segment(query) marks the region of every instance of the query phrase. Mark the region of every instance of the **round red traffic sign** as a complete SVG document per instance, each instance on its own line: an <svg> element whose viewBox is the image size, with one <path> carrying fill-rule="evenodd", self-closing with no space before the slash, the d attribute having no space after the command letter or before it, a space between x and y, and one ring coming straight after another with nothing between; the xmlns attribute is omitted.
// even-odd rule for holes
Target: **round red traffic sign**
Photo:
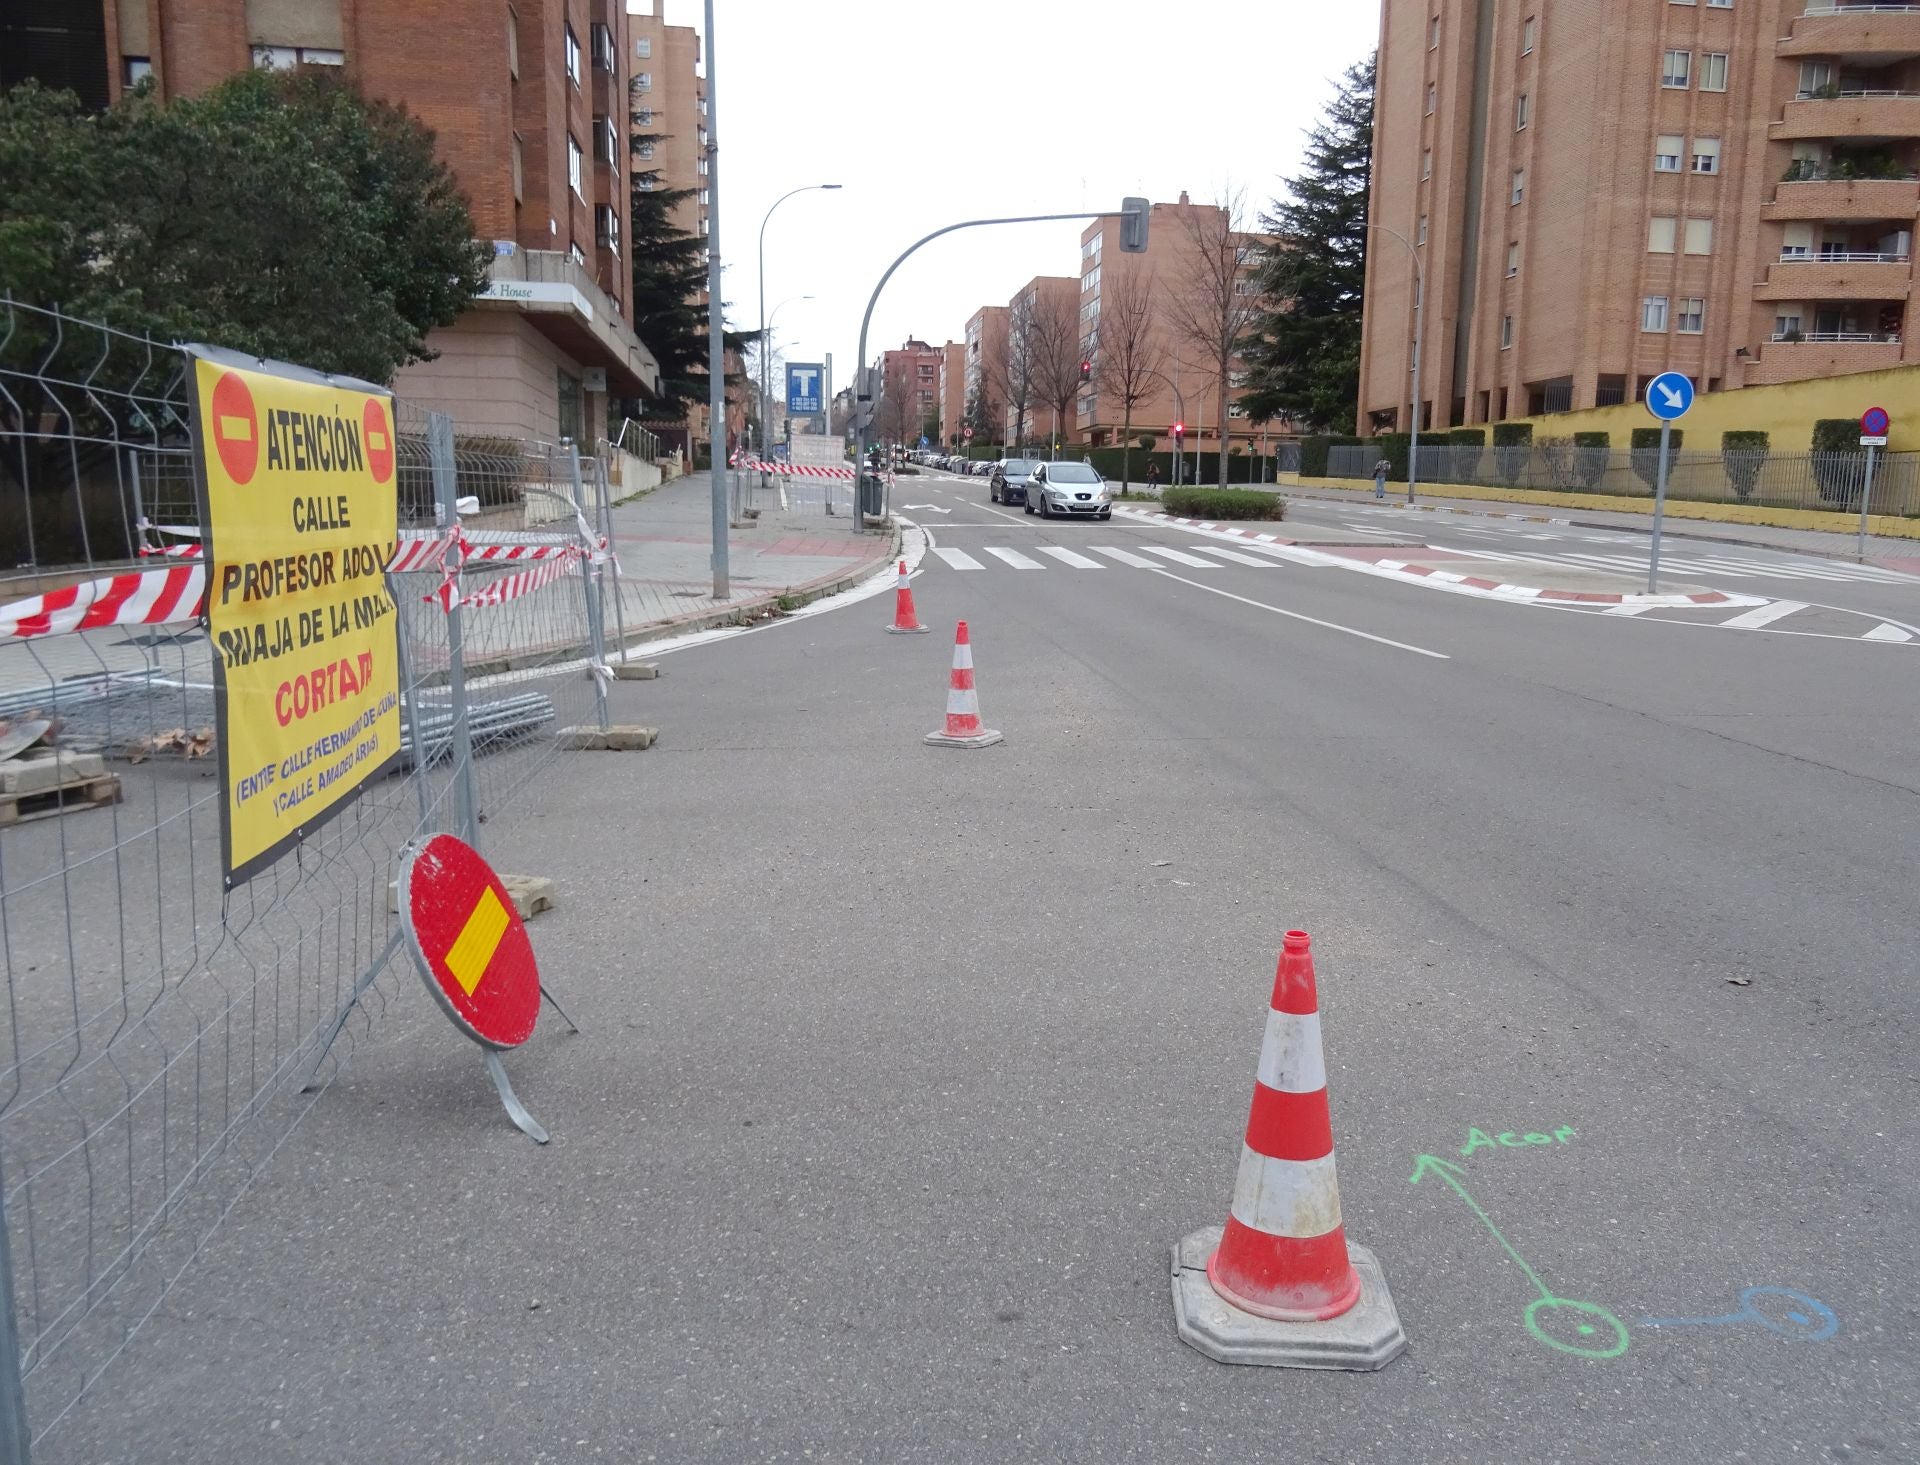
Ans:
<svg viewBox="0 0 1920 1465"><path fill-rule="evenodd" d="M368 399L363 408L363 435L369 472L376 483L385 484L392 480L395 464L395 443L387 399L376 397Z"/></svg>
<svg viewBox="0 0 1920 1465"><path fill-rule="evenodd" d="M503 883L476 851L453 835L441 834L403 853L398 888L403 933L430 991L458 1028L486 1047L503 1050L523 1043L533 1032L540 1004L540 986L536 962L526 930Z"/></svg>
<svg viewBox="0 0 1920 1465"><path fill-rule="evenodd" d="M226 372L217 379L211 394L210 409L212 439L221 464L231 481L237 485L248 485L257 470L260 448L258 416L252 395L244 379L238 373Z"/></svg>
<svg viewBox="0 0 1920 1465"><path fill-rule="evenodd" d="M1887 435L1890 427L1890 414L1883 408L1875 407L1867 410L1861 420L1861 435L1871 437L1883 437Z"/></svg>

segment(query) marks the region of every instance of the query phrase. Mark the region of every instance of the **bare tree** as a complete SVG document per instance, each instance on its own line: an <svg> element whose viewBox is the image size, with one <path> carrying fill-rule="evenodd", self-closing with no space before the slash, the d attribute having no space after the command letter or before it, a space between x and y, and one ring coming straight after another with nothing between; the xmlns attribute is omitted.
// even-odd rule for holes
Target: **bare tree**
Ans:
<svg viewBox="0 0 1920 1465"><path fill-rule="evenodd" d="M1102 289L1101 305L1091 357L1101 391L1119 400L1123 415L1123 491L1130 486L1130 454L1133 443L1132 424L1134 410L1155 395L1155 380L1161 377L1161 344L1154 311L1155 281L1153 274L1125 268L1108 273Z"/></svg>
<svg viewBox="0 0 1920 1465"><path fill-rule="evenodd" d="M1007 355L1004 361L989 361L983 364L983 392L988 398L996 398L1014 411L1014 422L1007 446L1010 453L1017 453L1025 441L1027 414L1035 395L1034 344L1029 328L1034 304L1030 297L1023 296L1010 308Z"/></svg>
<svg viewBox="0 0 1920 1465"><path fill-rule="evenodd" d="M1053 410L1055 438L1063 438L1070 429L1068 413L1082 385L1081 370L1082 357L1078 302L1059 292L1041 293L1029 307L1026 333L1033 386L1038 401Z"/></svg>
<svg viewBox="0 0 1920 1465"><path fill-rule="evenodd" d="M1234 362L1240 343L1261 311L1261 297L1252 271L1258 240L1243 231L1244 190L1226 189L1214 206L1181 210L1178 217L1190 248L1189 279L1184 289L1169 292L1165 297L1167 317L1176 334L1218 375L1218 469L1220 486L1227 484L1227 439Z"/></svg>

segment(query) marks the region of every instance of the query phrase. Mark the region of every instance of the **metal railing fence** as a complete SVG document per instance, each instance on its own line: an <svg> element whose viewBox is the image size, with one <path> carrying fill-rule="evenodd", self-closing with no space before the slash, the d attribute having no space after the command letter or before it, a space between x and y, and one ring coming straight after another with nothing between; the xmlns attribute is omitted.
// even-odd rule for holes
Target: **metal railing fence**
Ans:
<svg viewBox="0 0 1920 1465"><path fill-rule="evenodd" d="M570 725L607 723L606 647L622 639L605 464L572 451L461 434L446 416L397 411L396 482L401 542L386 582L398 613L403 735L399 763L285 856L243 884L226 884L221 853L213 655L195 592L156 624L115 621L67 630L33 612L85 581L198 573L200 536L181 352L152 341L0 299L0 886L0 1242L0 1383L0 1459L25 1458L57 1430L77 1450L119 1401L102 1381L125 1350L156 1324L169 1293L411 978L399 970L390 892L402 846L423 832L456 831L493 858Z"/></svg>
<svg viewBox="0 0 1920 1465"><path fill-rule="evenodd" d="M1603 449L1576 446L1571 439L1535 440L1531 447L1481 447L1420 443L1419 476L1422 486L1436 491L1453 484L1652 498L1657 477L1657 449ZM1864 451L1785 453L1766 450L1728 450L1724 452L1678 451L1672 455L1668 493L1673 499L1782 508L1859 512L1865 465ZM1920 453L1882 454L1876 467L1871 511L1897 516L1920 516ZM1369 480L1382 453L1377 446L1334 446L1328 450L1328 477Z"/></svg>

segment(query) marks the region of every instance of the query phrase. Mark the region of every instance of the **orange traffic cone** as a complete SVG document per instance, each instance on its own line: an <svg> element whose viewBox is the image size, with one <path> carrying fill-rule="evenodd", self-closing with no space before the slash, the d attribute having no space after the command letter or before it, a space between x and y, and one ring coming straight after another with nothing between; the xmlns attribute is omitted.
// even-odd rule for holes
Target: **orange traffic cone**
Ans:
<svg viewBox="0 0 1920 1465"><path fill-rule="evenodd" d="M1306 932L1288 932L1278 965L1239 1170L1225 1227L1194 1233L1175 1250L1175 1312L1182 1338L1220 1361L1367 1369L1385 1366L1406 1344L1379 1268L1371 1253L1346 1241L1340 1204L1313 964Z"/></svg>
<svg viewBox="0 0 1920 1465"><path fill-rule="evenodd" d="M930 745L960 748L984 748L1004 741L1003 734L983 727L980 718L968 625L964 620L958 622L944 730L928 734L923 741Z"/></svg>
<svg viewBox="0 0 1920 1465"><path fill-rule="evenodd" d="M921 634L930 632L930 628L918 623L906 563L903 559L899 564L899 574L896 592L896 611L894 623L886 628L888 634Z"/></svg>

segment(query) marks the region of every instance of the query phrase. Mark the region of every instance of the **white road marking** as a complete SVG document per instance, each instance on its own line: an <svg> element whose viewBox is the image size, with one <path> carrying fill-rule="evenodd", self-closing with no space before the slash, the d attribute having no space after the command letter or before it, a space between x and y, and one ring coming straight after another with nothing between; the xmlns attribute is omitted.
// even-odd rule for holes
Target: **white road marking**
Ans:
<svg viewBox="0 0 1920 1465"><path fill-rule="evenodd" d="M1279 567L1280 561L1269 558L1264 558L1230 549L1209 547L1205 552L1216 557L1250 566L1262 568L1272 568Z"/></svg>
<svg viewBox="0 0 1920 1465"><path fill-rule="evenodd" d="M1740 614L1718 624L1723 628L1746 629L1757 629L1807 608L1806 604L1789 600L1780 600Z"/></svg>
<svg viewBox="0 0 1920 1465"><path fill-rule="evenodd" d="M1445 660L1452 659L1447 654L1396 641L1353 628L1322 620L1227 592L1215 587L1181 577L1168 570L1154 567L1156 573L1170 580L1292 619L1394 648L1431 658Z"/></svg>
<svg viewBox="0 0 1920 1465"><path fill-rule="evenodd" d="M982 563L963 551L941 547L935 547L934 552L951 567L957 570L980 570L984 568Z"/></svg>
<svg viewBox="0 0 1920 1465"><path fill-rule="evenodd" d="M1645 613L1651 608L1641 605L1620 605L1606 609L1600 613L1611 616L1624 617L1637 616Z"/></svg>
<svg viewBox="0 0 1920 1465"><path fill-rule="evenodd" d="M1051 557L1072 568L1101 570L1107 567L1098 561L1064 548L1049 546L1037 546L1037 552Z"/></svg>
<svg viewBox="0 0 1920 1465"><path fill-rule="evenodd" d="M1045 568L1040 563L1014 550L994 547L986 547L984 552L997 558L1016 569L1029 570L1039 570Z"/></svg>
<svg viewBox="0 0 1920 1465"><path fill-rule="evenodd" d="M1142 545L1141 548L1148 553L1160 556L1186 566L1205 569L1220 568L1217 564L1182 551L1151 545Z"/></svg>
<svg viewBox="0 0 1920 1465"><path fill-rule="evenodd" d="M1106 555L1130 567L1156 570L1161 568L1157 562L1124 550L1103 546L1088 546L1093 553Z"/></svg>
<svg viewBox="0 0 1920 1465"><path fill-rule="evenodd" d="M1883 623L1865 634L1859 639L1874 641L1900 643L1910 642L1915 639L1912 634L1892 624Z"/></svg>

